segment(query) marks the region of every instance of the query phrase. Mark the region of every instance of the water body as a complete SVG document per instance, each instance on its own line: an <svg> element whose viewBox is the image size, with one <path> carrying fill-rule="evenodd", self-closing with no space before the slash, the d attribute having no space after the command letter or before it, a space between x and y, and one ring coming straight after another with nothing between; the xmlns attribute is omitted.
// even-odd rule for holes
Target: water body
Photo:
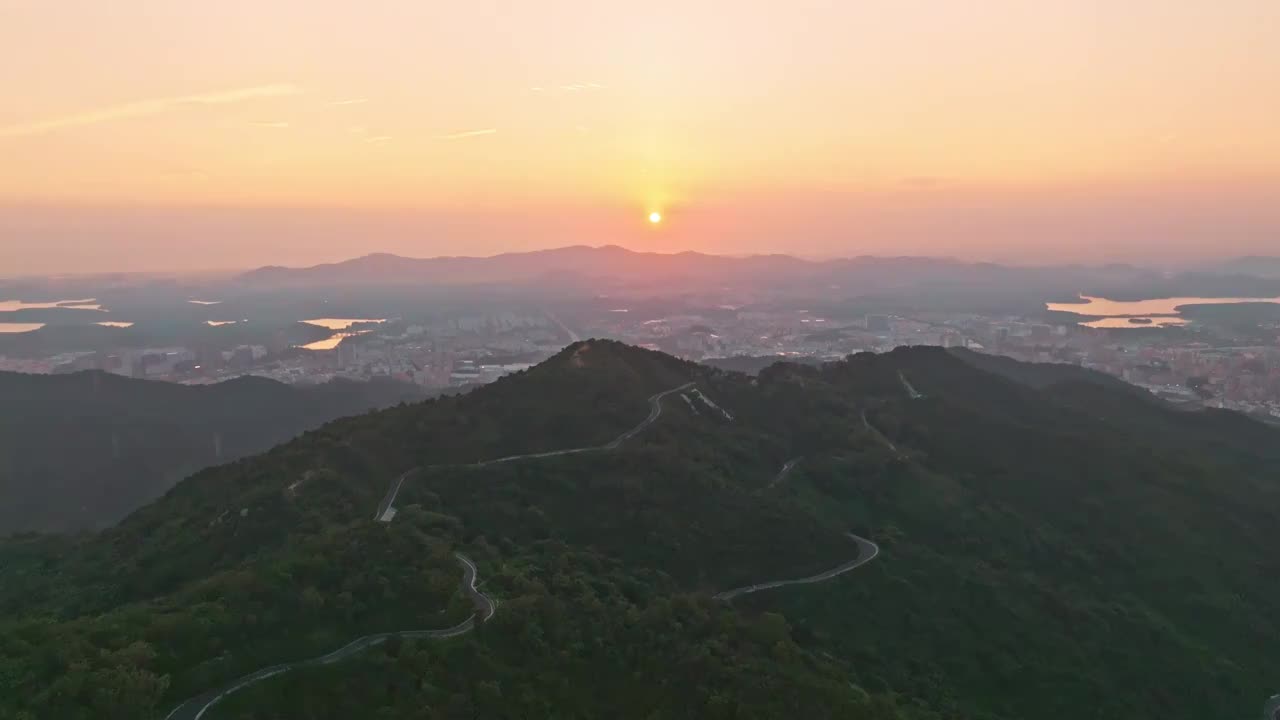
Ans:
<svg viewBox="0 0 1280 720"><path fill-rule="evenodd" d="M331 350L337 347L345 338L355 336L363 333L345 332L333 334L328 338L303 345L301 347L308 350Z"/></svg>
<svg viewBox="0 0 1280 720"><path fill-rule="evenodd" d="M1254 303L1280 303L1280 297L1272 298L1254 298L1232 297L1219 298L1185 297L1163 298L1132 301L1119 301L1096 297L1081 295L1081 302L1059 303L1045 303L1048 310L1076 313L1084 315L1114 317L1121 316L1140 316L1179 315L1178 307L1186 305L1200 305Z"/></svg>
<svg viewBox="0 0 1280 720"><path fill-rule="evenodd" d="M1126 329L1158 327L1172 327L1185 325L1189 322L1184 318L1173 316L1145 316L1141 317L1108 317L1097 320L1079 323L1084 327L1113 329L1122 328Z"/></svg>
<svg viewBox="0 0 1280 720"><path fill-rule="evenodd" d="M1098 297L1081 295L1080 302L1045 303L1048 310L1103 317L1098 320L1080 322L1081 326L1095 328L1124 329L1184 326L1189 322L1181 316L1179 308L1188 305L1207 305L1253 303L1280 303L1280 297L1270 298L1221 297L1217 298L1189 297L1158 298L1133 301L1121 301Z"/></svg>
<svg viewBox="0 0 1280 720"><path fill-rule="evenodd" d="M43 328L46 324L42 323L10 323L0 322L0 333L20 333L29 332Z"/></svg>
<svg viewBox="0 0 1280 720"><path fill-rule="evenodd" d="M308 350L331 350L337 347L345 338L361 334L363 332L352 332L348 329L355 324L368 323L384 323L387 319L322 318L305 320L302 322L335 331L333 335L325 339L300 346Z"/></svg>
<svg viewBox="0 0 1280 720"><path fill-rule="evenodd" d="M320 318L304 320L302 322L313 325L336 331L346 330L355 324L368 323L384 323L387 319L362 319L340 318Z"/></svg>
<svg viewBox="0 0 1280 720"><path fill-rule="evenodd" d="M32 309L69 309L103 311L102 305L96 303L96 298L52 301L30 303L18 300L6 300L0 301L0 312L7 312Z"/></svg>

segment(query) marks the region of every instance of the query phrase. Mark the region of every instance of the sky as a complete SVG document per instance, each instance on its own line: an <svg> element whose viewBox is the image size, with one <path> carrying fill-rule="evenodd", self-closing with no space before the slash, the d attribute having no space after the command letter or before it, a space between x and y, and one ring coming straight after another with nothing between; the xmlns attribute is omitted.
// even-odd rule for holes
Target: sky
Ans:
<svg viewBox="0 0 1280 720"><path fill-rule="evenodd" d="M363 3L328 1L0 0L0 275L131 270L187 270L333 261L376 251L409 255L482 254L575 244L621 244L638 250L800 254L805 256L940 255L1021 263L1132 260L1181 263L1219 255L1280 252L1280 5L1274 0L1073 0L667 1L538 0L379 0Z"/></svg>

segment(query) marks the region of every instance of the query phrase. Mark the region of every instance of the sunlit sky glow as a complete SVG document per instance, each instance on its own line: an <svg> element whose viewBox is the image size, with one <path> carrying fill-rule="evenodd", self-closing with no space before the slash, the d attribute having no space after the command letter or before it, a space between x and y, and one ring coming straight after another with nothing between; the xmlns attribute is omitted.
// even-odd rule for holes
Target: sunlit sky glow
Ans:
<svg viewBox="0 0 1280 720"><path fill-rule="evenodd" d="M215 4L162 0L0 0L0 215L0 273L218 268L329 261L377 250L413 255L478 254L580 243L738 253L785 251L811 255L932 254L1026 262L1166 258L1280 250L1280 4L1272 0L1080 2L917 0L776 3L693 0L623 3L576 0L454 3L390 0L368 3L224 0Z"/></svg>

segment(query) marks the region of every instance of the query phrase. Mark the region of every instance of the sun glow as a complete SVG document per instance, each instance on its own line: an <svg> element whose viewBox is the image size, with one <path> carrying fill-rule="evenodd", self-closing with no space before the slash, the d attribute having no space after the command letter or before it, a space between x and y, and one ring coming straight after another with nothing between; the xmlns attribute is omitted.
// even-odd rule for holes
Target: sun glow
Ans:
<svg viewBox="0 0 1280 720"><path fill-rule="evenodd" d="M662 220L662 214L656 211L652 211L648 216L648 219L651 224L659 224Z"/></svg>

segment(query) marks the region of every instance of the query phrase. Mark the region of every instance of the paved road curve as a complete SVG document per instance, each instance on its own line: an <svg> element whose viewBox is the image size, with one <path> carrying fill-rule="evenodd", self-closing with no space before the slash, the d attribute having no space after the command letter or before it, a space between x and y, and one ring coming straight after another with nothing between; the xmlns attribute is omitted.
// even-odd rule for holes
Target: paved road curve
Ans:
<svg viewBox="0 0 1280 720"><path fill-rule="evenodd" d="M226 697L250 685L296 668L331 664L344 659L375 645L381 644L392 636L408 639L443 639L465 634L475 627L478 614L480 623L487 621L496 613L497 604L476 588L477 568L471 560L462 554L455 555L464 569L462 587L471 599L476 608L476 613L461 623L449 628L430 630L409 630L375 634L358 638L340 648L322 656L291 663L284 663L264 668L183 702L175 708L166 716L165 720L201 720L208 710Z"/></svg>
<svg viewBox="0 0 1280 720"><path fill-rule="evenodd" d="M802 458L797 457L785 463L777 474L770 482L766 488L772 488L782 482L795 466L799 463Z"/></svg>
<svg viewBox="0 0 1280 720"><path fill-rule="evenodd" d="M662 412L661 400L667 396L692 387L695 383L689 382L677 387L657 393L649 397L650 414L637 425L604 445L550 451L501 457L469 464L467 467L482 467L520 460L543 458L599 451L615 450L627 441L648 427L660 417ZM395 500L406 477L418 468L400 475L394 482L379 506L374 518L388 521L395 515L387 516L388 511L393 509Z"/></svg>
<svg viewBox="0 0 1280 720"><path fill-rule="evenodd" d="M898 376L902 384L908 393L909 397L912 399L920 399L924 397L924 395L917 391L912 384L911 384L902 371L898 371Z"/></svg>
<svg viewBox="0 0 1280 720"><path fill-rule="evenodd" d="M380 503L375 514L375 520L390 521L394 514L387 515L388 511L392 509L392 504L405 480L415 470L409 470L398 477L392 484L391 488Z"/></svg>
<svg viewBox="0 0 1280 720"><path fill-rule="evenodd" d="M825 572L803 578L773 581L746 586L725 591L715 595L716 599L730 601L737 596L775 588L793 585L812 584L828 580L850 571L873 560L879 553L879 547L875 543L852 534L846 534L857 544L859 551L857 558Z"/></svg>
<svg viewBox="0 0 1280 720"><path fill-rule="evenodd" d="M872 435L883 443L892 451L901 458L902 454L891 440L870 423L867 417L865 409L861 413L861 418L866 428Z"/></svg>

